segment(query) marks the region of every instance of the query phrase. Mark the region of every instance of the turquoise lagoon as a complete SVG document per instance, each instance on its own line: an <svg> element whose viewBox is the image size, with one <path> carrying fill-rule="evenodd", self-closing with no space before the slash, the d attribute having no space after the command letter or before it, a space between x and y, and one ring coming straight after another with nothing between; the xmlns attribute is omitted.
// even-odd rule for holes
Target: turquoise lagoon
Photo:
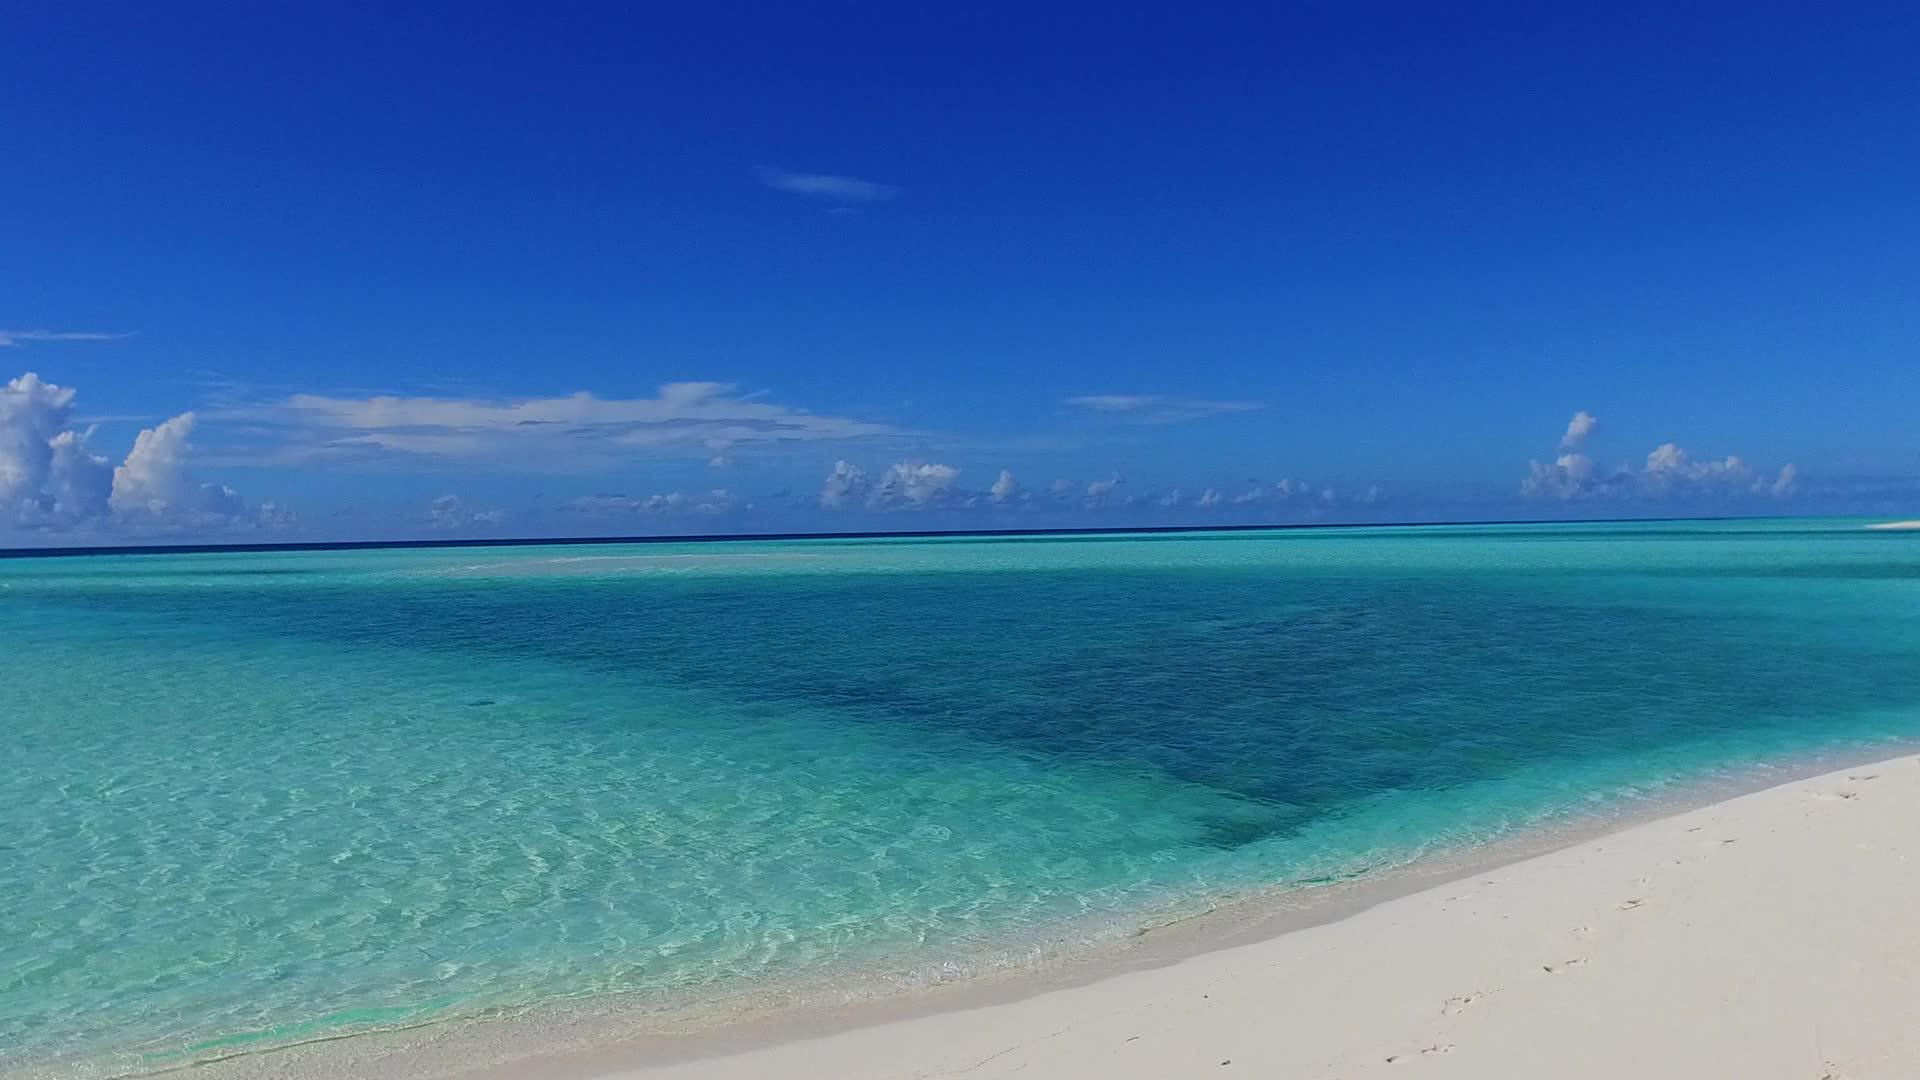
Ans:
<svg viewBox="0 0 1920 1080"><path fill-rule="evenodd" d="M1871 533L1859 521L1738 521L954 538L92 556L0 560L0 1070L115 1076L325 1035L574 1002L678 1002L775 981L867 974L901 983L1032 957L1035 942L1068 949L1228 897L1365 876L1749 769L1920 737L1920 534Z"/></svg>

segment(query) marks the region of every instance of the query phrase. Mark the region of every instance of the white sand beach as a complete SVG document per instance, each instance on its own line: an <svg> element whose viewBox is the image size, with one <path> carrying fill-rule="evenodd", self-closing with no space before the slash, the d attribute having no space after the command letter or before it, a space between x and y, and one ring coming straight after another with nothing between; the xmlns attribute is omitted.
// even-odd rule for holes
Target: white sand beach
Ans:
<svg viewBox="0 0 1920 1080"><path fill-rule="evenodd" d="M685 1050L651 1040L579 1054L524 1060L469 1076L673 1080L760 1080L768 1077L915 1078L1430 1077L1517 1078L1727 1077L1829 1080L1920 1075L1920 757L1908 756L1753 793L1379 904L1343 920L1035 996L953 1011L757 1044L750 1034L731 1051L684 1061Z"/></svg>

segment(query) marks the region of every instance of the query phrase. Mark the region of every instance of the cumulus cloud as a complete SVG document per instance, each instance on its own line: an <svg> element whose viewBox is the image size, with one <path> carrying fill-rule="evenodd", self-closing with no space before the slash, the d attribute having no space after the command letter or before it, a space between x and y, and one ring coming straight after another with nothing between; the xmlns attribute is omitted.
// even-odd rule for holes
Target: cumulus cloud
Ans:
<svg viewBox="0 0 1920 1080"><path fill-rule="evenodd" d="M1159 395L1131 395L1104 394L1069 397L1064 403L1072 407L1136 423L1161 424L1231 413L1255 411L1265 407L1263 402L1240 400L1211 400L1182 398Z"/></svg>
<svg viewBox="0 0 1920 1080"><path fill-rule="evenodd" d="M869 505L915 507L943 503L956 493L955 482L961 472L952 466L943 464L902 462L890 466L873 488L869 498Z"/></svg>
<svg viewBox="0 0 1920 1080"><path fill-rule="evenodd" d="M961 485L962 470L949 464L904 460L872 473L858 465L840 459L823 480L816 502L821 508L878 511L937 509L948 510L1031 507L1036 495L1021 484L1008 469L999 469L993 482L982 490ZM1116 474L1111 480L1094 482L1084 488L1070 480L1056 480L1048 490L1056 503L1107 503L1111 488L1121 480Z"/></svg>
<svg viewBox="0 0 1920 1080"><path fill-rule="evenodd" d="M1309 492L1311 486L1305 482L1284 477L1270 484L1256 484L1250 489L1232 497L1231 502L1238 505L1273 503L1283 503L1297 496L1304 496Z"/></svg>
<svg viewBox="0 0 1920 1080"><path fill-rule="evenodd" d="M913 509L969 505L979 501L978 494L965 491L956 484L961 471L951 465L908 461L893 464L875 478L858 466L843 460L837 462L823 482L817 502L826 509L861 508L872 510Z"/></svg>
<svg viewBox="0 0 1920 1080"><path fill-rule="evenodd" d="M582 471L604 467L637 454L679 454L726 465L730 448L752 444L788 444L857 439L901 434L888 425L817 413L771 402L721 382L678 382L661 385L654 396L634 399L601 398L583 391L564 396L507 400L417 396L345 397L300 393L272 403L229 407L222 415L260 425L279 438L275 456L285 462L426 458L528 470Z"/></svg>
<svg viewBox="0 0 1920 1080"><path fill-rule="evenodd" d="M196 416L189 411L139 433L124 463L114 469L108 506L124 519L176 526L222 526L238 523L248 516L247 504L234 489L223 484L195 482L187 474L187 463L191 445L188 441Z"/></svg>
<svg viewBox="0 0 1920 1080"><path fill-rule="evenodd" d="M32 372L10 380L0 398L0 503L11 506L24 499L37 499L45 487L54 456L52 441L67 427L71 414L75 391L45 382Z"/></svg>
<svg viewBox="0 0 1920 1080"><path fill-rule="evenodd" d="M1656 448L1647 455L1643 476L1650 484L1662 490L1690 486L1749 486L1753 470L1737 456L1730 455L1721 460L1693 461L1686 452L1671 441Z"/></svg>
<svg viewBox="0 0 1920 1080"><path fill-rule="evenodd" d="M1551 465L1530 460L1528 475L1522 480L1521 492L1530 497L1547 497L1570 499L1593 493L1596 467L1592 459L1580 454L1569 453L1559 456Z"/></svg>
<svg viewBox="0 0 1920 1080"><path fill-rule="evenodd" d="M1017 482L1009 470L1002 469L993 485L989 489L989 496L993 502L1003 504L1019 499L1026 494Z"/></svg>
<svg viewBox="0 0 1920 1080"><path fill-rule="evenodd" d="M900 189L894 186L846 176L816 173L796 172L774 169L761 170L761 178L764 184L773 189L820 200L844 204L870 203L888 200L897 195Z"/></svg>
<svg viewBox="0 0 1920 1080"><path fill-rule="evenodd" d="M1090 481L1086 486L1082 503L1087 509L1101 509L1124 500L1116 493L1118 488L1125 483L1124 477L1117 473L1112 473L1108 479Z"/></svg>
<svg viewBox="0 0 1920 1080"><path fill-rule="evenodd" d="M59 432L48 441L51 455L38 509L41 520L53 524L82 522L102 515L109 509L114 473L113 467L105 456L92 453L86 443L91 434L90 429L84 432L69 430Z"/></svg>
<svg viewBox="0 0 1920 1080"><path fill-rule="evenodd" d="M119 340L132 336L126 333L112 333L89 331L52 331L39 329L35 330L0 330L0 348L18 347L37 342L93 342Z"/></svg>
<svg viewBox="0 0 1920 1080"><path fill-rule="evenodd" d="M837 509L860 504L866 497L870 487L864 470L844 460L839 460L825 479L818 500L821 507L829 509Z"/></svg>
<svg viewBox="0 0 1920 1080"><path fill-rule="evenodd" d="M1796 491L1797 471L1791 463L1783 466L1773 479L1757 478L1752 467L1737 455L1697 460L1675 442L1665 442L1649 452L1639 466L1625 465L1605 470L1591 457L1574 449L1584 444L1598 422L1583 410L1573 416L1560 443L1563 452L1550 463L1531 461L1519 489L1527 497L1567 500L1604 498L1641 499L1728 497L1747 495L1787 496Z"/></svg>
<svg viewBox="0 0 1920 1080"><path fill-rule="evenodd" d="M1584 410L1578 410L1570 420L1559 446L1564 450L1573 451L1582 445L1597 425L1597 418Z"/></svg>
<svg viewBox="0 0 1920 1080"><path fill-rule="evenodd" d="M116 467L90 447L93 430L70 427L76 392L27 373L9 381L0 391L0 520L31 528L72 529L130 528L139 531L288 524L291 512L271 504L252 509L230 486L193 481L189 473L190 440L195 418L191 411L139 432L123 463Z"/></svg>

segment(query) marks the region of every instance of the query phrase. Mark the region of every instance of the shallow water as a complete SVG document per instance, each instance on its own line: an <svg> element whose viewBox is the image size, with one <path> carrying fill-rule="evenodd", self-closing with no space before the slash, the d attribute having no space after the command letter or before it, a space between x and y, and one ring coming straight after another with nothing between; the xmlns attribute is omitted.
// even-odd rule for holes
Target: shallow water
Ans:
<svg viewBox="0 0 1920 1080"><path fill-rule="evenodd" d="M1866 531L1858 521L1309 530L1259 533L122 556L0 561L0 1069L46 1064L77 1076L152 1070L205 1054L521 1005L619 995L679 996L840 970L966 963L1047 928L1120 926L1257 887L1333 880L1488 841L1729 768L1920 734L1920 535Z"/></svg>

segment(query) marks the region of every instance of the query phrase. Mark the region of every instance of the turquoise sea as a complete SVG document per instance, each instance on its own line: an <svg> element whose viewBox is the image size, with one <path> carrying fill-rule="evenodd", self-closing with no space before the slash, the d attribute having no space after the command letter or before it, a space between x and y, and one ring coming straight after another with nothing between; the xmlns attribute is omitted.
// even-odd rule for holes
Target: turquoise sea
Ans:
<svg viewBox="0 0 1920 1080"><path fill-rule="evenodd" d="M901 981L1004 963L1032 943L1090 941L1227 896L1352 878L1760 765L1920 738L1920 534L1868 532L1859 521L1739 521L1206 533L97 556L0 560L0 1068L94 1077L161 1070L200 1056L526 1006L595 1000L680 1001L765 982L883 971Z"/></svg>

